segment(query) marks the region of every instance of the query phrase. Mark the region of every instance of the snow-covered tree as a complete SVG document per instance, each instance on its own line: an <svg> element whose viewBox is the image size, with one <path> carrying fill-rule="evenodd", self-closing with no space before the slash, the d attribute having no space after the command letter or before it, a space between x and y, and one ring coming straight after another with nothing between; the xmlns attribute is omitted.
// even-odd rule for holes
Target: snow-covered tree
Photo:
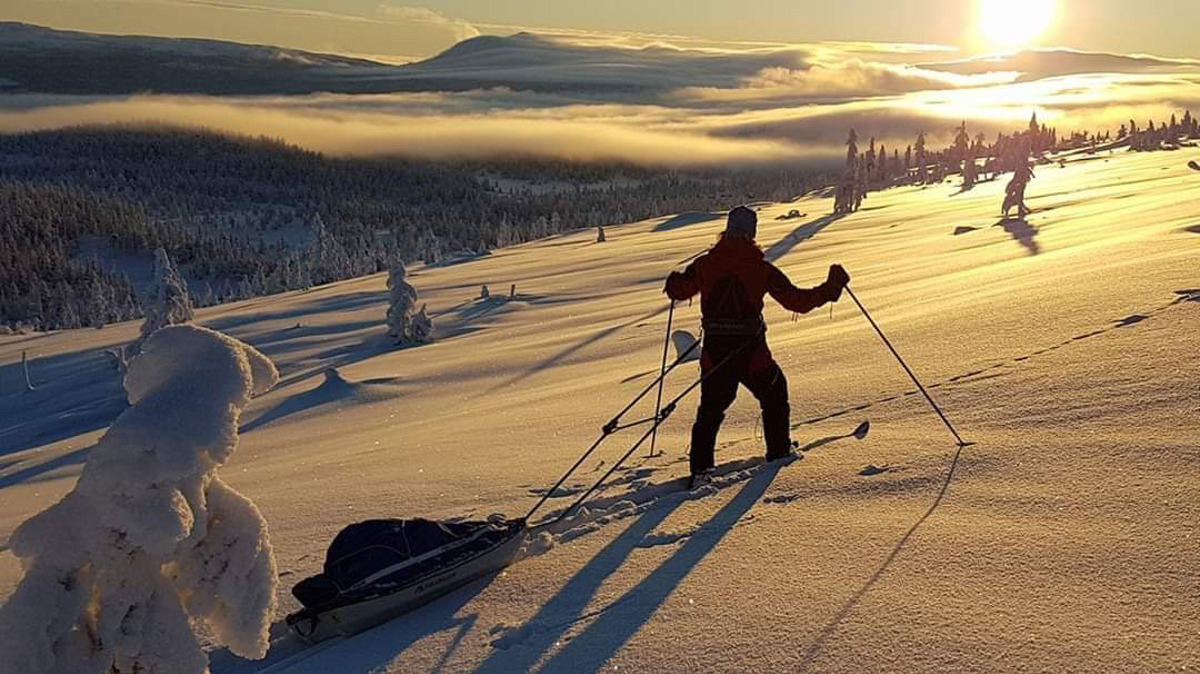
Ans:
<svg viewBox="0 0 1200 674"><path fill-rule="evenodd" d="M483 284L481 288L480 295L480 300L486 300L490 299L490 291L487 285Z"/></svg>
<svg viewBox="0 0 1200 674"><path fill-rule="evenodd" d="M951 160L955 162L961 162L966 158L970 145L970 136L967 130L967 125L965 119L956 130L956 134L952 148L952 155Z"/></svg>
<svg viewBox="0 0 1200 674"><path fill-rule="evenodd" d="M606 238L605 231L603 226L597 226L597 243L602 243L606 242Z"/></svg>
<svg viewBox="0 0 1200 674"><path fill-rule="evenodd" d="M323 284L349 277L350 260L343 246L327 227L319 213L314 215L310 225L312 239L309 250L311 277L311 282L315 284Z"/></svg>
<svg viewBox="0 0 1200 674"><path fill-rule="evenodd" d="M207 671L207 657L192 628L197 626L214 642L243 657L262 658L266 653L277 583L276 567L263 517L252 502L222 481L215 471L229 459L237 443L240 412L252 395L267 391L279 378L273 363L255 349L219 333L194 325L162 327L145 342L142 354L131 362L124 384L132 406L120 416L92 450L75 488L56 504L21 524L10 537L11 552L23 561L24 576L10 599L0 610L0 671L27 674L66 672L84 674L200 674Z"/></svg>
<svg viewBox="0 0 1200 674"><path fill-rule="evenodd" d="M918 135L914 148L915 154L916 164L918 168L918 183L923 184L927 181L926 164L926 138L923 130Z"/></svg>
<svg viewBox="0 0 1200 674"><path fill-rule="evenodd" d="M387 314L387 320L390 335L398 345L410 345L429 341L429 334L432 330L432 322L425 313L424 306L419 313L415 310L418 294L415 288L406 281L406 270L402 262L397 262L392 268L389 275L388 284L390 291L390 304ZM418 318L426 324L418 327ZM423 336L418 337L416 333L423 331Z"/></svg>
<svg viewBox="0 0 1200 674"><path fill-rule="evenodd" d="M130 352L135 355L139 352L143 343L156 331L166 326L183 324L193 320L194 312L188 288L165 250L160 248L155 250L154 274L155 284L145 304L145 319L141 327L140 338L131 345Z"/></svg>

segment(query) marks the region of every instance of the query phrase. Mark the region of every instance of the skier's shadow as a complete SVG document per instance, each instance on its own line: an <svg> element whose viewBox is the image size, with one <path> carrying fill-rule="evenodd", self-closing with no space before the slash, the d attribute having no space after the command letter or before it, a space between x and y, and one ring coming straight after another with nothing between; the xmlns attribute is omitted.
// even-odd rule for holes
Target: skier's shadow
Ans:
<svg viewBox="0 0 1200 674"><path fill-rule="evenodd" d="M599 671L652 617L685 578L723 539L752 507L759 502L784 464L764 464L731 501L699 528L664 562L634 587L606 606L585 615L580 615L591 597L603 582L655 527L669 515L677 505L653 508L569 582L567 586L538 613L544 620L556 618L555 611L549 608L570 596L569 620L559 620L516 658L491 658L478 671L526 671L557 642L568 628L585 619L593 620L582 632L572 638L545 663L540 672Z"/></svg>
<svg viewBox="0 0 1200 674"><path fill-rule="evenodd" d="M847 619L864 597L884 575L915 533L933 514L938 509L946 494L956 471L964 447L960 446L954 455L937 497L926 511L900 539L879 567L868 579L842 606L833 619L823 626L812 643L805 648L797 671L807 671L819 656L824 647L833 637L842 623Z"/></svg>
<svg viewBox="0 0 1200 674"><path fill-rule="evenodd" d="M1001 227L1015 240L1030 252L1030 255L1038 255L1041 251L1036 238L1038 230L1025 219L1005 217L995 224L994 227Z"/></svg>

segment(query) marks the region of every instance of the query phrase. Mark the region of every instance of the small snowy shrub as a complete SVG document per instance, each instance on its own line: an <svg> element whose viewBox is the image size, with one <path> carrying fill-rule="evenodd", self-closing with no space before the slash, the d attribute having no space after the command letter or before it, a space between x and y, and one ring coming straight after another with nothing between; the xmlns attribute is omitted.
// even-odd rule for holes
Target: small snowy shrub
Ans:
<svg viewBox="0 0 1200 674"><path fill-rule="evenodd" d="M257 350L219 333L191 325L162 327L145 342L141 356L131 361L124 384L131 404L93 449L74 489L56 504L21 524L9 539L12 552L22 561L24 576L7 604L0 608L0 672L95 674L203 674L208 660L191 628L201 624L216 642L244 657L262 658L266 653L278 577L264 519L252 502L225 484L215 472L235 450L240 412L252 395L268 390L279 378L274 365Z"/></svg>
<svg viewBox="0 0 1200 674"><path fill-rule="evenodd" d="M410 338L411 342L417 344L432 342L433 323L431 319L427 316L426 305L422 305L421 309L417 314L413 316L410 326Z"/></svg>
<svg viewBox="0 0 1200 674"><path fill-rule="evenodd" d="M485 284L481 286L480 297L481 300L486 300L490 299L490 291L487 285Z"/></svg>

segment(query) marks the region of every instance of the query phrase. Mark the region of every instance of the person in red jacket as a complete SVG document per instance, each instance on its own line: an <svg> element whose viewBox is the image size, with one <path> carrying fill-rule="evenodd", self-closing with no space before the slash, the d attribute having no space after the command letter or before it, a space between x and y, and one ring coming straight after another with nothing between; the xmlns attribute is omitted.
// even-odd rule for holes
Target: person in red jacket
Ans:
<svg viewBox="0 0 1200 674"><path fill-rule="evenodd" d="M766 327L762 314L767 293L788 310L804 314L826 303L837 301L851 278L840 265L832 265L826 282L811 289L798 288L776 267L768 261L756 242L757 214L747 207L737 207L729 213L727 226L718 243L681 272L672 272L666 280L665 293L675 302L700 294L704 337L700 366L705 378L701 386L701 400L691 436L690 463L692 483L711 481L717 434L729 406L734 402L739 384L748 388L761 404L768 461L791 457L793 446L790 437L790 410L786 377L769 350L765 336Z"/></svg>

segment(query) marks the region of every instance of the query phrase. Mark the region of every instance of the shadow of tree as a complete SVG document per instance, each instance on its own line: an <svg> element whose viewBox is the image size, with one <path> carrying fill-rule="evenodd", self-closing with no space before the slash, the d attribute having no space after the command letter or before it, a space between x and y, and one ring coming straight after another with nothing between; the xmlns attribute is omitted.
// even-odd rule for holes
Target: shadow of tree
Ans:
<svg viewBox="0 0 1200 674"><path fill-rule="evenodd" d="M125 399L122 378L114 369L103 347L42 357L30 354L29 368L36 390L26 392L22 366L19 360L0 366L0 457L60 441L109 426L128 406Z"/></svg>
<svg viewBox="0 0 1200 674"><path fill-rule="evenodd" d="M671 231L693 225L718 220L725 217L725 213L721 212L712 213L704 212L685 212L671 218L656 226L652 231L657 232Z"/></svg>
<svg viewBox="0 0 1200 674"><path fill-rule="evenodd" d="M522 381L542 370L553 366L571 355L588 346L611 336L622 330L636 325L644 321L655 318L669 311L669 306L664 306L629 321L606 328L559 351L524 371L513 376L485 391L482 395L490 395L498 391Z"/></svg>
<svg viewBox="0 0 1200 674"><path fill-rule="evenodd" d="M342 294L316 299L312 299L297 308L271 312L239 312L239 315L219 318L198 322L206 327L223 332L234 333L237 329L254 324L282 320L295 320L299 322L307 316L333 312L347 312L375 304L386 303L388 296L388 291L361 291L348 294ZM270 301L278 299L273 296L256 298L261 301ZM317 288L304 292L309 293L314 292Z"/></svg>
<svg viewBox="0 0 1200 674"><path fill-rule="evenodd" d="M766 259L770 262L776 262L798 245L803 242L813 237L821 231L844 217L844 214L831 214L822 217L810 223L799 226L767 249L764 254Z"/></svg>
<svg viewBox="0 0 1200 674"><path fill-rule="evenodd" d="M59 468L71 465L84 464L94 445L72 451L50 460L18 470L11 474L0 478L0 490L16 485L34 481L42 475Z"/></svg>

